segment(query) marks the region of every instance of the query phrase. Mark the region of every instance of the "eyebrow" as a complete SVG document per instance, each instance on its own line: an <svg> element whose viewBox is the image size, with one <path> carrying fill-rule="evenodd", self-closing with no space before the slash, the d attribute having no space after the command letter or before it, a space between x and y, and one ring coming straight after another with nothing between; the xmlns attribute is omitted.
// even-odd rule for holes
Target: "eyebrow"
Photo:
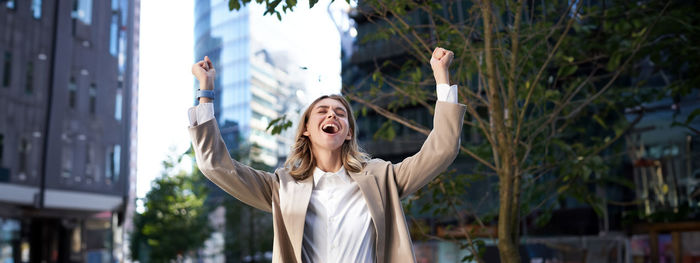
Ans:
<svg viewBox="0 0 700 263"><path fill-rule="evenodd" d="M318 108L325 109L329 109L330 107L331 106L323 105L318 105L320 106L316 106L315 109L320 109ZM340 110L344 113L348 113L347 112L344 108L338 107L336 107L335 110Z"/></svg>

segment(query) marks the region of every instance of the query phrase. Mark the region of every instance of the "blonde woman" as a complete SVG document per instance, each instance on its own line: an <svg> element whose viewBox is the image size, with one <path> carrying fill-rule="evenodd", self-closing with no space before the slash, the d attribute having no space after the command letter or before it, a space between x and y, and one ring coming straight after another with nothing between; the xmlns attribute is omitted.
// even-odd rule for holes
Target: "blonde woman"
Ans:
<svg viewBox="0 0 700 263"><path fill-rule="evenodd" d="M322 96L309 105L301 117L295 137L295 143L284 167L272 172L255 170L230 158L214 117L211 92L216 71L208 57L192 66L192 72L200 82L199 105L190 109L190 132L198 166L204 175L228 193L250 206L272 213L274 233L272 262L416 262L409 232L400 201L428 183L453 162L458 152L462 122L466 107L457 103L457 87L449 85L448 69L454 54L442 48L435 48L430 62L437 85L437 101L434 113L434 127L419 152L397 164L377 159L371 159L359 149L356 137L357 129L351 107L343 97L338 95Z"/></svg>

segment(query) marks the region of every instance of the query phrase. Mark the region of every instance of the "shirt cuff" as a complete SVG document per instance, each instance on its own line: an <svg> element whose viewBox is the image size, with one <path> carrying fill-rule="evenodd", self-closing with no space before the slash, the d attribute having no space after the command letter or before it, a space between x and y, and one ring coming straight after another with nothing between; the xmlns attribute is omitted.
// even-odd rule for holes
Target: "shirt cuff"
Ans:
<svg viewBox="0 0 700 263"><path fill-rule="evenodd" d="M200 103L199 105L192 107L188 109L188 114L190 126L195 126L201 123L206 122L214 118L214 114L213 103Z"/></svg>
<svg viewBox="0 0 700 263"><path fill-rule="evenodd" d="M453 103L457 104L458 100L457 85L453 85L451 86L447 84L437 84L436 90L437 92L437 100L440 101Z"/></svg>

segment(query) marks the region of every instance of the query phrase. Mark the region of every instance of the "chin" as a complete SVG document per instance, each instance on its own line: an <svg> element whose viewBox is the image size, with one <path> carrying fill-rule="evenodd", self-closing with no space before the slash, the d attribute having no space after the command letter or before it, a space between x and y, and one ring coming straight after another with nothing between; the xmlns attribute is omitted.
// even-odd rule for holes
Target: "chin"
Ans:
<svg viewBox="0 0 700 263"><path fill-rule="evenodd" d="M314 145L319 148L333 151L340 150L344 144L344 140L339 142L336 141L331 138L325 138L325 140L318 140L314 142L315 141L312 141L312 145Z"/></svg>

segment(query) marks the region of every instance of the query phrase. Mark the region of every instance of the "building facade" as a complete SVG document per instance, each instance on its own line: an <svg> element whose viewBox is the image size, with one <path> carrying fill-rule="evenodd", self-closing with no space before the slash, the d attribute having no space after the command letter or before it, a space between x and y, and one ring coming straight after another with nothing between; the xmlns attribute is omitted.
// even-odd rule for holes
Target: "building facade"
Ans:
<svg viewBox="0 0 700 263"><path fill-rule="evenodd" d="M138 0L119 0L105 1L83 0L28 1L0 0L0 77L2 81L0 89L0 201L0 222L2 234L0 241L0 260L19 262L76 262L121 259L122 225L132 186L136 129L135 110L136 106L138 41Z"/></svg>

